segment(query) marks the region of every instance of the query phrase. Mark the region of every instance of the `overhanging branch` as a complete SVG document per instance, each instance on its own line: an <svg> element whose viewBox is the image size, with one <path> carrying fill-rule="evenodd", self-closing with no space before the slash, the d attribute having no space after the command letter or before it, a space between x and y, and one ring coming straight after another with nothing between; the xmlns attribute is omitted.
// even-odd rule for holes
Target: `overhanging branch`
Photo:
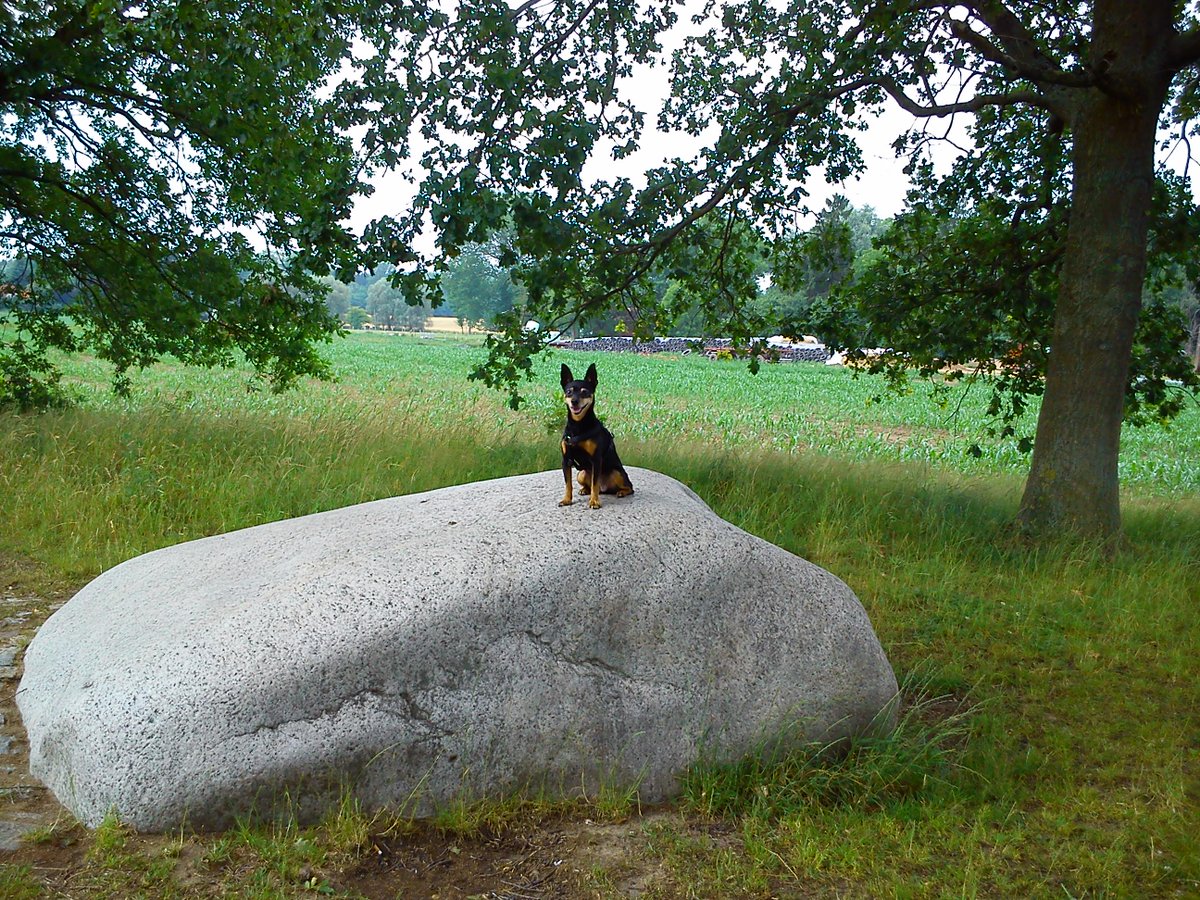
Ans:
<svg viewBox="0 0 1200 900"><path fill-rule="evenodd" d="M960 20L950 20L949 27L953 35L988 60L999 65L1021 78L1043 85L1053 85L1065 87L1082 88L1094 86L1098 81L1092 73L1080 71L1066 71L1037 55L1024 58L1006 52L970 27L967 22Z"/></svg>
<svg viewBox="0 0 1200 900"><path fill-rule="evenodd" d="M1200 28L1196 28L1176 35L1170 45L1168 52L1169 63L1175 71L1194 66L1200 62Z"/></svg>
<svg viewBox="0 0 1200 900"><path fill-rule="evenodd" d="M998 93L978 94L967 99L941 104L927 104L910 97L892 77L867 77L847 83L830 92L827 97L831 100L853 92L873 87L881 88L904 110L919 118L945 117L963 113L974 113L986 108L1025 105L1033 106L1060 115L1056 104L1045 94L1029 89ZM792 107L788 112L798 112L801 107Z"/></svg>
<svg viewBox="0 0 1200 900"><path fill-rule="evenodd" d="M877 82L901 108L913 115L920 118L944 117L963 113L973 113L989 107L1003 107L1019 105L1027 105L1055 112L1054 106L1046 96L1033 90L1025 90L993 94L980 94L965 100L944 104L925 105L908 96L896 83L890 80Z"/></svg>
<svg viewBox="0 0 1200 900"><path fill-rule="evenodd" d="M1068 87L1090 87L1096 83L1093 73L1081 71L1066 71L1039 49L1036 39L1017 15L1001 0L977 0L962 4L987 26L1017 74L1043 85L1053 84ZM962 22L963 26L970 30L966 23Z"/></svg>
<svg viewBox="0 0 1200 900"><path fill-rule="evenodd" d="M774 135L749 159L744 162L712 191L708 199L686 214L678 222L647 241L618 249L616 254L633 254L664 247L677 237L684 230L717 208L730 193L746 181L746 173L775 154L785 142L792 126L800 114L800 109L790 112L788 121L780 126Z"/></svg>

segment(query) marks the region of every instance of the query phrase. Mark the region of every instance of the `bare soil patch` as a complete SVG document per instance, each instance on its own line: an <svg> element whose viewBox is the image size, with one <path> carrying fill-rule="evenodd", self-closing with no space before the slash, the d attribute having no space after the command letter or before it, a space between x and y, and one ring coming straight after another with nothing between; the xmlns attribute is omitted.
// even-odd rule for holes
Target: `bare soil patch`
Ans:
<svg viewBox="0 0 1200 900"><path fill-rule="evenodd" d="M25 646L46 618L66 600L66 594L45 598L24 592L24 582L11 574L12 564L5 567L10 577L0 587L0 862L4 853L18 848L23 834L35 831L69 815L42 784L29 774L29 746L16 704L16 693L21 674Z"/></svg>

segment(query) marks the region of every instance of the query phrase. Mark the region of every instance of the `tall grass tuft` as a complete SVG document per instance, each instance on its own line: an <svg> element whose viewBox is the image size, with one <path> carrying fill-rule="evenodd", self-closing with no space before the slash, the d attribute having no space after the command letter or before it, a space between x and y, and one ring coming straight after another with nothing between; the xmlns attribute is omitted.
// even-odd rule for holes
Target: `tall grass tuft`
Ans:
<svg viewBox="0 0 1200 900"><path fill-rule="evenodd" d="M245 412L216 416L153 407L119 412L84 409L57 411L34 417L10 415L0 418L0 487L13 501L0 507L0 549L27 554L58 570L68 579L83 580L128 558L173 543L370 500L529 470L537 465L534 452L502 433L465 422L459 429L432 426L412 417L391 416L386 409L368 417L361 409L333 407L317 419L258 416Z"/></svg>
<svg viewBox="0 0 1200 900"><path fill-rule="evenodd" d="M692 767L682 780L683 796L689 807L707 816L746 816L773 819L791 815L814 806L848 806L863 810L880 810L952 787L970 772L963 765L964 747L972 735L972 710L963 697L931 693L928 685L910 677L901 691L904 706L894 729L887 733L868 733L831 744L811 743L786 751L775 749L728 763L702 762Z"/></svg>

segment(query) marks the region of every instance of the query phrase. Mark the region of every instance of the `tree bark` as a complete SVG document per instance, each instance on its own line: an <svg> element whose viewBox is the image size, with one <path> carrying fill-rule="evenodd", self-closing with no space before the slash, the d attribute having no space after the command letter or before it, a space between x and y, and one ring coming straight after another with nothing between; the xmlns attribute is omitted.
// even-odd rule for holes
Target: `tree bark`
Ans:
<svg viewBox="0 0 1200 900"><path fill-rule="evenodd" d="M1019 515L1021 529L1034 534L1069 531L1106 540L1119 538L1121 526L1118 481L1118 452L1130 363L1146 270L1148 234L1154 176L1154 156L1158 118L1165 100L1169 76L1161 62L1171 35L1170 3L1154 2L1129 4L1101 0L1096 6L1092 60L1104 60L1102 83L1079 97L1074 109L1072 206L1042 406L1038 422L1032 460Z"/></svg>
<svg viewBox="0 0 1200 900"><path fill-rule="evenodd" d="M1191 333L1193 364L1194 370L1200 374L1200 307L1192 313Z"/></svg>

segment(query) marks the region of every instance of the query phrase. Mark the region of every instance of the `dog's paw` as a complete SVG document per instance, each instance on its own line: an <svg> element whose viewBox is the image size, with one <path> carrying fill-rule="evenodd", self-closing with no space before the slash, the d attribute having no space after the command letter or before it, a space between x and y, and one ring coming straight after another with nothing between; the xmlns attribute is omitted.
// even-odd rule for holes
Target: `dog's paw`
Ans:
<svg viewBox="0 0 1200 900"><path fill-rule="evenodd" d="M558 507L564 507L572 505L572 500L564 499L558 502Z"/></svg>
<svg viewBox="0 0 1200 900"><path fill-rule="evenodd" d="M600 509L602 505L599 501L595 500L589 500L588 505L589 509Z"/></svg>

